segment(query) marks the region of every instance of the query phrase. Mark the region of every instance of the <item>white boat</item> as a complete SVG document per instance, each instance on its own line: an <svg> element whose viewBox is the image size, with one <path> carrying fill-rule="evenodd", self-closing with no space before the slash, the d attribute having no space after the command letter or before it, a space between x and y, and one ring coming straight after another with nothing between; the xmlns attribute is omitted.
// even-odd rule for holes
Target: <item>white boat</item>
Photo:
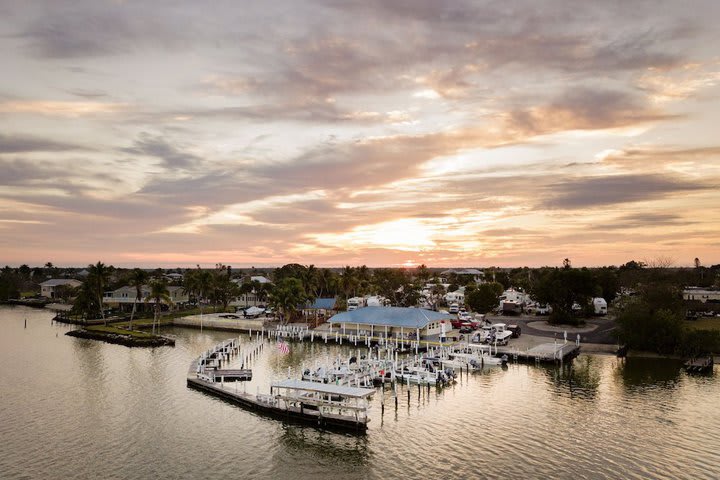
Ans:
<svg viewBox="0 0 720 480"><path fill-rule="evenodd" d="M486 339L486 343L500 345L507 345L508 341L512 336L512 331L508 330L506 323L496 323L491 326L491 332L490 336Z"/></svg>
<svg viewBox="0 0 720 480"><path fill-rule="evenodd" d="M454 379L445 372L439 369L430 370L420 366L405 366L395 371L395 377L406 383L413 383L421 385L444 385L449 383Z"/></svg>

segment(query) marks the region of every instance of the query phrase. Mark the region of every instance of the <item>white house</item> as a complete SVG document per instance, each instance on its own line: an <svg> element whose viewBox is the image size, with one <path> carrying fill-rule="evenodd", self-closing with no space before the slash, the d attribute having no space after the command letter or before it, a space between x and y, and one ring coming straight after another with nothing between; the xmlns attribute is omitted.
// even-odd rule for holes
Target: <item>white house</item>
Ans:
<svg viewBox="0 0 720 480"><path fill-rule="evenodd" d="M63 285L67 285L74 288L82 285L82 282L74 279L51 279L44 282L40 283L41 291L41 296L49 298L56 298L55 293L56 288Z"/></svg>
<svg viewBox="0 0 720 480"><path fill-rule="evenodd" d="M115 307L121 307L124 305L132 305L136 300L136 288L132 286L124 286L114 290L105 292L103 298L103 303ZM167 286L169 297L174 305L186 303L189 301L189 296L181 286ZM147 303L151 303L148 299L151 292L151 288L148 284L141 287L141 296L138 304Z"/></svg>

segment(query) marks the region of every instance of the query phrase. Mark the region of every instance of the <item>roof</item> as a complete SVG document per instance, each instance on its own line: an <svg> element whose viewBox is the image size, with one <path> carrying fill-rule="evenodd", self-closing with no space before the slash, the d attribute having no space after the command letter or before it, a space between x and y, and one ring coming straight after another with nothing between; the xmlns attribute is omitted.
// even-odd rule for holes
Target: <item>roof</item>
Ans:
<svg viewBox="0 0 720 480"><path fill-rule="evenodd" d="M477 269L452 269L441 272L441 275L447 275L451 273L454 273L458 275L467 275L484 276L484 272L481 271Z"/></svg>
<svg viewBox="0 0 720 480"><path fill-rule="evenodd" d="M318 382L314 382L292 379L288 379L272 383L272 387L279 388L287 388L301 390L324 393L339 395L347 397L360 398L371 396L375 393L375 389L364 388L343 386L332 384L326 384Z"/></svg>
<svg viewBox="0 0 720 480"><path fill-rule="evenodd" d="M443 320L450 320L454 316L429 310L418 308L392 307L363 307L353 311L339 313L327 320L332 323L350 323L357 324L417 328L424 328L431 322Z"/></svg>
<svg viewBox="0 0 720 480"><path fill-rule="evenodd" d="M50 279L39 284L42 286L58 286L68 284L76 284L78 285L83 283L79 281L74 279Z"/></svg>
<svg viewBox="0 0 720 480"><path fill-rule="evenodd" d="M306 307L308 309L318 309L331 310L335 309L336 303L336 298L316 298L312 304Z"/></svg>

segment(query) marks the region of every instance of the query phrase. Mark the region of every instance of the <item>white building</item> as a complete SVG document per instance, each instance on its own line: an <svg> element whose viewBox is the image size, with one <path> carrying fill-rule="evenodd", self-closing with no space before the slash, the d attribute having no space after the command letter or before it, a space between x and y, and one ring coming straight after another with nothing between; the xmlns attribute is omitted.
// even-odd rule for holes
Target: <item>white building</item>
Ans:
<svg viewBox="0 0 720 480"><path fill-rule="evenodd" d="M41 290L40 294L44 297L49 298L56 298L55 292L57 287L67 285L73 288L79 287L83 283L79 281L74 279L51 279L44 282L40 283Z"/></svg>
<svg viewBox="0 0 720 480"><path fill-rule="evenodd" d="M124 305L132 305L136 300L136 288L133 286L124 286L115 290L104 292L103 303L111 306L120 307ZM189 296L181 286L167 286L169 297L174 305L186 303L189 301ZM141 296L138 303L153 303L147 299L151 293L151 288L148 284L141 287Z"/></svg>

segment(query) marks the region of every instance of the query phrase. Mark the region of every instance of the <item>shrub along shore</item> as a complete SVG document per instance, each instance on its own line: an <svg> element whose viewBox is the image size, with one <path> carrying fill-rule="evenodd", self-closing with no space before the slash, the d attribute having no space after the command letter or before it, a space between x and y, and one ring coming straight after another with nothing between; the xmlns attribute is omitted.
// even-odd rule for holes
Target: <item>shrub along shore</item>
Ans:
<svg viewBox="0 0 720 480"><path fill-rule="evenodd" d="M88 326L88 327L68 332L66 335L79 338L103 341L109 343L118 344L130 347L142 347L175 346L175 340L171 338L135 330L127 330L113 326Z"/></svg>

